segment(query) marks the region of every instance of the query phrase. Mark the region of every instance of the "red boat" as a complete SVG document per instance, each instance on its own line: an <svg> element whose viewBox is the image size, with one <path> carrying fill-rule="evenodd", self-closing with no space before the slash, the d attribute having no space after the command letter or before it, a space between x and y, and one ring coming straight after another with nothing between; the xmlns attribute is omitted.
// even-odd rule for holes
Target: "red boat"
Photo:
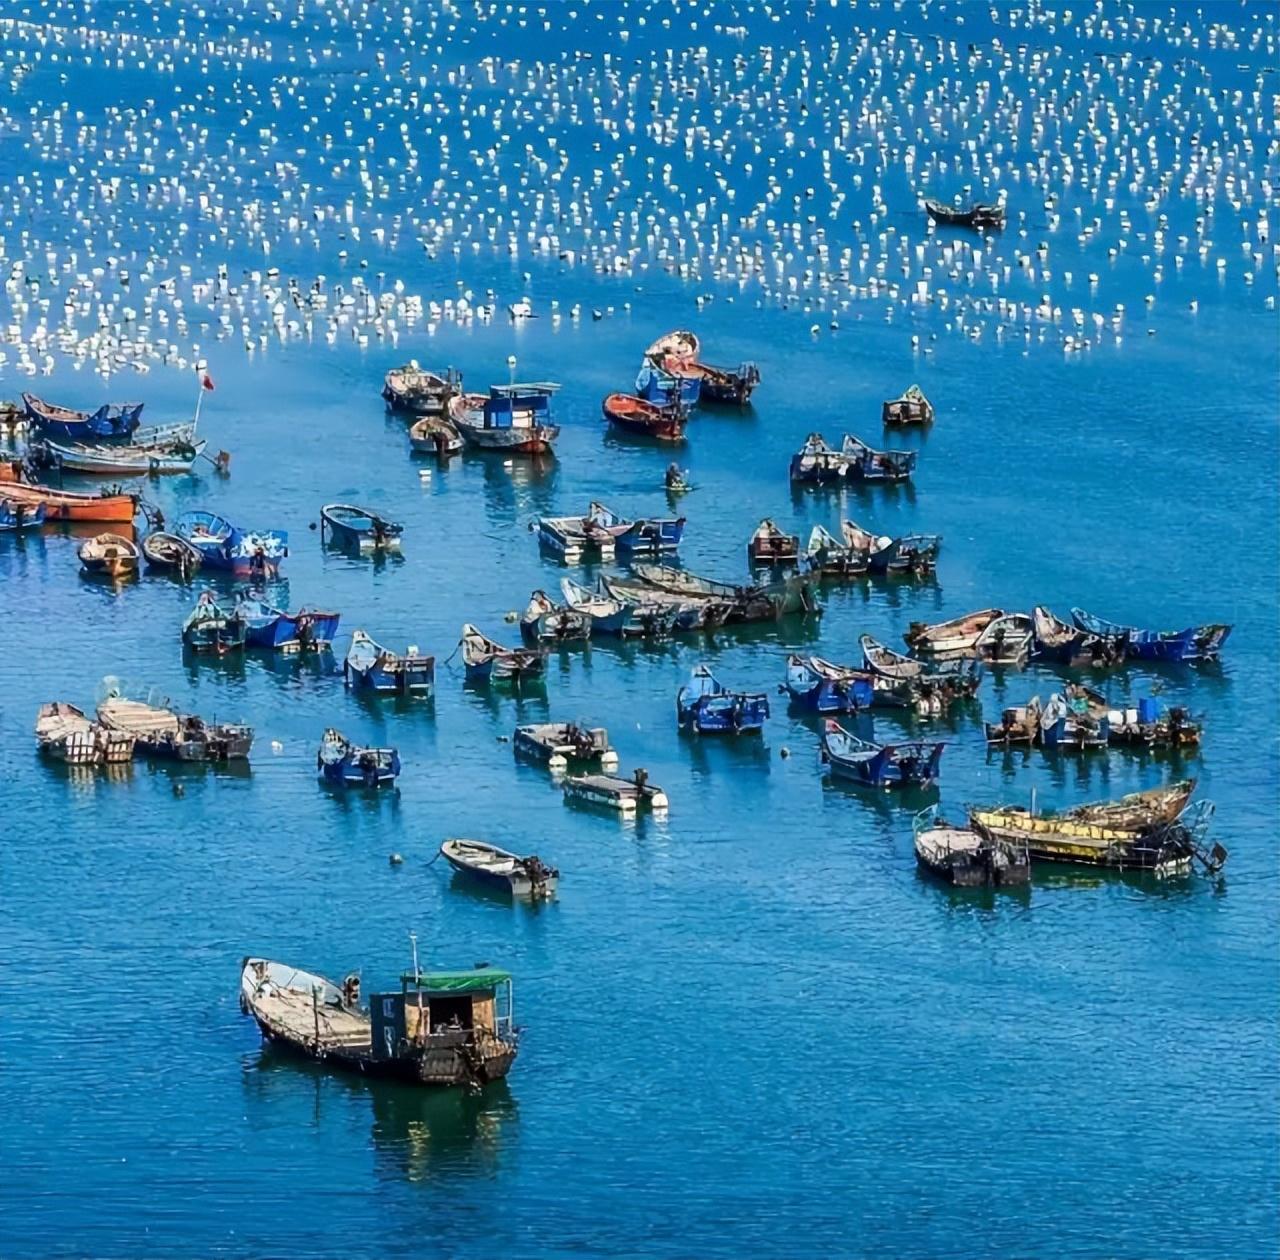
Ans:
<svg viewBox="0 0 1280 1260"><path fill-rule="evenodd" d="M137 512L139 499L136 495L124 493L110 493L95 495L68 492L26 482L22 478L21 464L9 461L0 461L0 484L3 488L3 499L28 507L45 506L45 523L80 522L131 524Z"/></svg>
<svg viewBox="0 0 1280 1260"><path fill-rule="evenodd" d="M603 401L602 408L604 417L624 430L663 441L683 441L687 419L683 410L673 407L662 407L638 397L614 392Z"/></svg>

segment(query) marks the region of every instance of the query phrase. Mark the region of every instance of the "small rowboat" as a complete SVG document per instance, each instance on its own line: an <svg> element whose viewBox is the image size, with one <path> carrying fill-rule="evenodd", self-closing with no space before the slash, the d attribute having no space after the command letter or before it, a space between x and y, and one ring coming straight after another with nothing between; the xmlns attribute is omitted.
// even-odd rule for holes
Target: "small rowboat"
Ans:
<svg viewBox="0 0 1280 1260"><path fill-rule="evenodd" d="M934 199L926 199L924 205L929 218L936 223L949 226L969 227L979 229L999 230L1005 226L1006 214L1003 205L977 202L966 209L948 206Z"/></svg>
<svg viewBox="0 0 1280 1260"><path fill-rule="evenodd" d="M552 771L565 769L569 762L597 762L602 768L609 769L617 764L618 756L609 744L607 730L603 728L585 728L575 723L540 723L517 727L513 740L513 749L516 754L546 764Z"/></svg>
<svg viewBox="0 0 1280 1260"><path fill-rule="evenodd" d="M664 791L648 782L647 772L639 768L631 779L609 774L593 774L566 777L563 785L564 797L567 803L575 803L615 810L625 816L633 816L642 808L655 812L667 811L669 801Z"/></svg>
<svg viewBox="0 0 1280 1260"><path fill-rule="evenodd" d="M921 622L912 622L904 638L910 650L919 655L953 656L973 654L979 639L988 626L1005 615L1004 610L993 608L974 612L943 622L931 625Z"/></svg>
<svg viewBox="0 0 1280 1260"><path fill-rule="evenodd" d="M1099 636L1062 621L1050 609L1038 605L1032 612L1033 639L1032 644L1033 656L1038 660L1079 667L1103 668L1121 664L1126 656L1127 642L1124 638Z"/></svg>
<svg viewBox="0 0 1280 1260"><path fill-rule="evenodd" d="M804 445L790 458L789 475L793 482L812 484L825 484L842 480L848 475L849 459L843 452L829 445L820 433L811 433L806 439Z"/></svg>
<svg viewBox="0 0 1280 1260"><path fill-rule="evenodd" d="M519 896L543 897L553 895L557 888L559 871L546 865L535 855L522 857L492 845L470 839L447 839L441 846L440 853L454 870L480 884Z"/></svg>
<svg viewBox="0 0 1280 1260"><path fill-rule="evenodd" d="M845 476L853 480L871 483L898 483L910 480L917 462L917 452L901 450L876 450L851 433L843 437L841 452L846 461Z"/></svg>
<svg viewBox="0 0 1280 1260"><path fill-rule="evenodd" d="M461 645L467 681L475 683L508 682L518 685L527 680L539 679L544 675L545 663L540 652L532 649L508 648L485 636L473 625L466 623L462 629Z"/></svg>
<svg viewBox="0 0 1280 1260"><path fill-rule="evenodd" d="M412 645L405 654L396 654L382 647L362 630L355 630L344 664L344 679L348 687L363 688L385 693L429 695L434 685L434 657L419 654Z"/></svg>
<svg viewBox="0 0 1280 1260"><path fill-rule="evenodd" d="M844 545L852 551L865 553L869 571L874 574L908 574L918 576L934 572L942 541L939 535L910 534L895 539L888 536L878 536L849 519L841 523Z"/></svg>
<svg viewBox="0 0 1280 1260"><path fill-rule="evenodd" d="M925 789L937 783L940 759L946 743L917 741L883 746L857 737L832 720L827 719L822 739L822 758L830 767L832 774L864 786L888 789Z"/></svg>
<svg viewBox="0 0 1280 1260"><path fill-rule="evenodd" d="M974 644L974 653L978 658L990 664L1020 667L1026 663L1031 651L1033 628L1031 617L1024 613L1006 613L990 622Z"/></svg>
<svg viewBox="0 0 1280 1260"><path fill-rule="evenodd" d="M688 418L681 407L665 407L636 396L618 393L607 396L602 405L604 418L627 432L653 438L660 441L677 442L684 440Z"/></svg>
<svg viewBox="0 0 1280 1260"><path fill-rule="evenodd" d="M770 714L768 699L763 693L737 693L728 691L714 676L709 666L701 664L694 667L689 681L677 694L677 714L679 727L700 734L759 734Z"/></svg>
<svg viewBox="0 0 1280 1260"><path fill-rule="evenodd" d="M131 733L110 730L91 720L79 709L65 701L41 705L35 725L35 733L38 750L43 754L70 765L119 764L132 760L135 738Z"/></svg>
<svg viewBox="0 0 1280 1260"><path fill-rule="evenodd" d="M297 614L281 610L249 594L244 594L237 602L235 615L245 626L247 647L286 651L322 651L330 647L338 632L341 614L303 607Z"/></svg>
<svg viewBox="0 0 1280 1260"><path fill-rule="evenodd" d="M325 731L317 756L317 769L325 780L343 787L376 788L393 784L402 769L400 759L396 748L373 748L354 745L332 727Z"/></svg>
<svg viewBox="0 0 1280 1260"><path fill-rule="evenodd" d="M38 453L42 466L79 474L127 476L190 474L195 462L207 446L205 438L189 443L172 443L156 445L63 444L47 439L32 451Z"/></svg>
<svg viewBox="0 0 1280 1260"><path fill-rule="evenodd" d="M0 481L0 496L14 508L43 509L45 524L69 522L131 525L136 514L139 498L132 494L111 493L99 495L67 492L21 482Z"/></svg>
<svg viewBox="0 0 1280 1260"><path fill-rule="evenodd" d="M143 538L141 548L148 570L172 573L188 581L200 567L202 562L201 552L185 539L175 534L157 531Z"/></svg>
<svg viewBox="0 0 1280 1260"><path fill-rule="evenodd" d="M750 538L747 549L749 564L753 566L773 566L783 564L793 564L799 560L799 536L787 534L770 519L765 517L760 523Z"/></svg>
<svg viewBox="0 0 1280 1260"><path fill-rule="evenodd" d="M416 421L409 429L409 440L411 448L414 452L445 458L461 451L463 444L461 436L453 425L444 417L428 416Z"/></svg>
<svg viewBox="0 0 1280 1260"><path fill-rule="evenodd" d="M182 630L182 638L185 646L194 652L209 652L218 654L245 649L246 627L235 610L225 610L217 602L212 592L206 591L200 595L195 607L184 623Z"/></svg>
<svg viewBox="0 0 1280 1260"><path fill-rule="evenodd" d="M443 414L450 399L460 391L461 378L451 369L443 376L420 367L416 360L411 360L406 366L388 371L381 394L391 411L412 416L439 416Z"/></svg>
<svg viewBox="0 0 1280 1260"><path fill-rule="evenodd" d="M79 557L83 571L88 575L120 578L135 575L139 568L141 554L137 545L129 539L117 534L108 532L100 534L84 542L79 549Z"/></svg>
<svg viewBox="0 0 1280 1260"><path fill-rule="evenodd" d="M360 551L400 551L403 525L388 520L369 510L348 504L327 504L321 509L322 531L326 530L329 541L336 545Z"/></svg>
<svg viewBox="0 0 1280 1260"><path fill-rule="evenodd" d="M938 805L932 805L918 813L913 823L914 846L919 867L946 883L959 887L1014 887L1029 885L1031 877L1030 859L1026 844L981 835L973 829L952 826L938 814Z"/></svg>
<svg viewBox="0 0 1280 1260"><path fill-rule="evenodd" d="M896 681L923 685L941 691L946 699L967 699L975 695L981 682L981 662L959 659L924 662L895 652L865 633L859 640L867 669L876 675Z"/></svg>
<svg viewBox="0 0 1280 1260"><path fill-rule="evenodd" d="M787 659L786 689L791 699L799 705L817 713L854 713L873 705L878 679L868 671L838 665L822 658L791 655Z"/></svg>
<svg viewBox="0 0 1280 1260"><path fill-rule="evenodd" d="M561 589L569 610L590 620L590 634L665 638L670 635L680 615L681 605L661 601L651 592L641 597L628 592L624 598L598 586L594 591L566 578L561 580Z"/></svg>
<svg viewBox="0 0 1280 1260"><path fill-rule="evenodd" d="M589 638L592 626L591 617L586 613L573 609L566 604L557 606L543 590L536 590L532 594L529 602L520 620L522 638L529 644L536 644L541 642L558 643Z"/></svg>
<svg viewBox="0 0 1280 1260"><path fill-rule="evenodd" d="M43 503L32 505L24 502L11 500L0 497L0 532L17 532L27 529L38 528L45 523L46 509Z"/></svg>
<svg viewBox="0 0 1280 1260"><path fill-rule="evenodd" d="M885 401L882 410L882 418L884 426L928 425L934 421L934 409L917 384L912 384L900 398Z"/></svg>
<svg viewBox="0 0 1280 1260"><path fill-rule="evenodd" d="M630 520L619 515L600 502L591 502L584 524L596 530L602 530L612 538L617 549L630 554L638 553L655 554L677 550L681 542L686 522L686 518L642 518Z"/></svg>

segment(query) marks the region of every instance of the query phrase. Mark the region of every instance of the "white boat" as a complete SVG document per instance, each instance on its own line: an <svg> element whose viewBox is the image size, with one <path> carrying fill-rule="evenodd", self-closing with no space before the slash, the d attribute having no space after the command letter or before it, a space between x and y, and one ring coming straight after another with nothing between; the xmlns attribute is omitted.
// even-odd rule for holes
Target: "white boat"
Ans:
<svg viewBox="0 0 1280 1260"><path fill-rule="evenodd" d="M524 857L483 842L467 839L447 839L441 846L440 853L453 869L473 879L478 883L519 896L550 896L557 890L559 871L546 865L535 855Z"/></svg>

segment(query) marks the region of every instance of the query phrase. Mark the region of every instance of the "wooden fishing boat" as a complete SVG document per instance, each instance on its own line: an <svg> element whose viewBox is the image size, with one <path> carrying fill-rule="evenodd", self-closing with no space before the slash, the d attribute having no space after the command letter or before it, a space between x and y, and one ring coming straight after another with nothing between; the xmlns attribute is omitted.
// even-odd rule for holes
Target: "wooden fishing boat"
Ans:
<svg viewBox="0 0 1280 1260"><path fill-rule="evenodd" d="M550 452L560 429L551 421L551 397L559 388L558 384L544 382L490 387L489 395L460 394L451 399L448 405L449 419L467 444L479 449L500 451L507 454L538 454Z"/></svg>
<svg viewBox="0 0 1280 1260"><path fill-rule="evenodd" d="M141 544L142 553L148 570L172 573L184 580L190 580L202 565L202 554L196 547L178 535L156 530L144 537Z"/></svg>
<svg viewBox="0 0 1280 1260"><path fill-rule="evenodd" d="M218 604L212 591L205 591L200 595L194 608L183 624L182 637L184 645L193 652L207 652L219 654L244 649L246 641L246 626L234 609L225 609Z"/></svg>
<svg viewBox="0 0 1280 1260"><path fill-rule="evenodd" d="M387 371L381 396L391 411L408 416L428 417L444 415L448 402L461 391L461 379L451 368L443 375L421 368L416 360L410 360L407 365Z"/></svg>
<svg viewBox="0 0 1280 1260"><path fill-rule="evenodd" d="M20 501L9 500L0 495L0 532L18 532L28 529L37 529L45 523L46 508L43 503L30 504Z"/></svg>
<svg viewBox="0 0 1280 1260"><path fill-rule="evenodd" d="M195 715L181 715L167 703L155 704L126 698L113 690L97 707L98 720L106 729L132 734L136 738L135 750L145 756L188 762L242 760L247 758L253 741L253 728L242 724L210 723Z"/></svg>
<svg viewBox="0 0 1280 1260"><path fill-rule="evenodd" d="M897 685L880 679L869 671L840 666L815 656L807 657L791 654L787 659L786 690L793 701L811 711L822 714L837 713L853 713L872 706L877 683L882 681L887 689Z"/></svg>
<svg viewBox="0 0 1280 1260"><path fill-rule="evenodd" d="M689 330L674 330L655 339L644 352L644 358L651 359L669 360L678 364L698 361L700 351L700 341L696 334Z"/></svg>
<svg viewBox="0 0 1280 1260"><path fill-rule="evenodd" d="M792 456L789 466L789 476L793 482L817 484L841 481L847 477L849 460L842 451L830 446L820 433L810 433L800 450Z"/></svg>
<svg viewBox="0 0 1280 1260"><path fill-rule="evenodd" d="M822 611L813 580L798 574L764 585L736 585L702 577L684 570L638 562L633 567L633 574L645 585L687 598L722 602L729 605L728 622L777 619L782 616L796 614L820 615Z"/></svg>
<svg viewBox="0 0 1280 1260"><path fill-rule="evenodd" d="M196 460L206 448L208 442L202 438L190 443L176 442L155 445L62 443L46 439L31 447L31 453L38 466L81 475L137 476L178 475L191 473Z"/></svg>
<svg viewBox="0 0 1280 1260"><path fill-rule="evenodd" d="M467 681L474 683L505 682L516 684L543 678L546 663L541 653L533 649L506 647L482 634L474 625L468 623L463 625L460 643Z"/></svg>
<svg viewBox="0 0 1280 1260"><path fill-rule="evenodd" d="M626 432L667 442L684 441L688 417L680 406L662 406L638 397L621 393L612 393L603 400L602 409L604 418Z"/></svg>
<svg viewBox="0 0 1280 1260"><path fill-rule="evenodd" d="M1099 692L1081 683L1068 685L1067 691L1070 697L1085 704L1094 721L1105 724L1111 745L1143 749L1196 747L1201 740L1201 728L1184 706L1165 706L1153 697L1141 697L1133 704L1115 706Z"/></svg>
<svg viewBox="0 0 1280 1260"><path fill-rule="evenodd" d="M700 378L701 385L699 398L701 402L746 407L761 379L758 366L752 362L743 362L735 369L714 366L700 361L684 364L680 371Z"/></svg>
<svg viewBox="0 0 1280 1260"><path fill-rule="evenodd" d="M599 587L592 591L564 577L561 582L561 591L571 612L589 619L592 634L629 637L666 638L672 633L682 604L663 603L653 598L649 591L644 598L618 597Z"/></svg>
<svg viewBox="0 0 1280 1260"><path fill-rule="evenodd" d="M922 576L934 572L942 540L938 535L910 534L895 539L885 535L877 535L850 520L844 520L841 527L844 547L852 554L860 553L865 557L866 567L872 574L881 575L885 574Z"/></svg>
<svg viewBox="0 0 1280 1260"><path fill-rule="evenodd" d="M600 578L599 587L610 597L621 602L640 606L657 605L667 609L671 618L671 629L680 633L703 629L714 629L724 624L735 609L731 602L711 596L695 596L653 586L641 578L606 575Z"/></svg>
<svg viewBox="0 0 1280 1260"><path fill-rule="evenodd" d="M833 775L867 787L887 789L926 789L936 784L944 742L913 741L899 744L881 745L858 738L829 718L825 723L822 739L822 759Z"/></svg>
<svg viewBox="0 0 1280 1260"><path fill-rule="evenodd" d="M539 544L557 556L566 564L576 564L585 560L608 562L614 558L616 547L615 537L610 531L588 517L573 516L569 517L541 517L537 522Z"/></svg>
<svg viewBox="0 0 1280 1260"><path fill-rule="evenodd" d="M173 531L199 551L204 569L229 572L236 576L248 577L260 583L276 577L284 560L288 555L288 536L286 531L258 530L243 530L217 514L205 511L191 511L179 516Z"/></svg>
<svg viewBox="0 0 1280 1260"><path fill-rule="evenodd" d="M612 538L617 549L629 555L640 554L655 555L678 550L686 523L685 518L642 518L630 520L619 515L600 502L590 502L586 521L595 529L604 531Z"/></svg>
<svg viewBox="0 0 1280 1260"><path fill-rule="evenodd" d="M667 796L659 787L650 783L646 771L638 769L630 779L615 775L593 774L566 777L563 784L564 797L567 803L574 803L614 810L626 816L633 816L641 809L657 812L667 811L669 804Z"/></svg>
<svg viewBox="0 0 1280 1260"><path fill-rule="evenodd" d="M400 991L372 995L367 1009L360 1005L360 976L351 974L338 986L321 976L261 958L246 958L241 965L240 1000L242 1011L253 1017L267 1042L331 1066L419 1085L477 1087L507 1075L518 1053L518 1032L513 1022L512 977L505 971L487 967L469 971L407 972L400 977Z"/></svg>
<svg viewBox="0 0 1280 1260"><path fill-rule="evenodd" d="M799 538L795 535L789 535L770 518L764 518L756 528L747 544L748 564L756 566L771 566L797 563L799 556Z"/></svg>
<svg viewBox="0 0 1280 1260"><path fill-rule="evenodd" d="M375 788L392 785L401 772L401 761L396 748L379 748L359 746L351 743L334 728L328 728L324 733L317 755L317 769L324 780L342 787Z"/></svg>
<svg viewBox="0 0 1280 1260"><path fill-rule="evenodd" d="M70 442L115 440L126 441L139 426L143 403L105 404L92 412L76 410L48 403L32 394L24 392L21 396L27 419L44 437Z"/></svg>
<svg viewBox="0 0 1280 1260"><path fill-rule="evenodd" d="M1005 226L1006 214L1004 205L976 202L966 208L952 207L933 199L925 199L924 205L929 218L936 224L990 230L1000 230Z"/></svg>
<svg viewBox="0 0 1280 1260"><path fill-rule="evenodd" d="M970 810L970 823L979 834L995 840L1026 844L1032 860L1153 871L1161 875L1187 871L1196 860L1211 874L1221 869L1228 856L1221 844L1205 845L1205 833L1212 815L1212 804L1204 801L1188 807L1189 785L1177 784L1164 789L1133 794L1116 802L1099 802L1062 812L1039 814L1014 806Z"/></svg>
<svg viewBox="0 0 1280 1260"><path fill-rule="evenodd" d="M10 464L0 462L0 475L8 469L8 476L0 476L0 497L14 509L43 510L44 523L93 523L126 525L131 524L137 512L140 496L112 491L96 495L63 491L22 481Z"/></svg>
<svg viewBox="0 0 1280 1260"><path fill-rule="evenodd" d="M410 447L415 453L435 455L440 458L446 458L461 451L463 444L462 437L450 421L440 416L426 416L413 423L408 432Z"/></svg>
<svg viewBox="0 0 1280 1260"><path fill-rule="evenodd" d="M1004 610L993 608L970 613L939 623L912 622L904 638L911 651L920 656L947 656L974 655L978 641L988 626L1005 615Z"/></svg>
<svg viewBox="0 0 1280 1260"><path fill-rule="evenodd" d="M1216 659L1232 630L1229 624L1213 623L1177 631L1156 631L1118 625L1077 608L1072 608L1072 620L1078 628L1096 636L1113 645L1123 643L1127 659L1151 661L1186 662Z"/></svg>
<svg viewBox="0 0 1280 1260"><path fill-rule="evenodd" d="M1031 877L1030 856L1025 842L986 836L969 827L952 826L938 813L938 806L934 804L919 812L913 822L914 847L919 867L949 884L959 887L1017 887L1029 884Z"/></svg>
<svg viewBox="0 0 1280 1260"><path fill-rule="evenodd" d="M65 701L41 705L34 725L38 752L69 765L121 764L132 760L135 740L133 733L111 730L91 720L79 709Z"/></svg>
<svg viewBox="0 0 1280 1260"><path fill-rule="evenodd" d="M934 408L916 384L912 384L899 398L885 401L882 408L882 421L885 426L898 426L927 425L934 422Z"/></svg>
<svg viewBox="0 0 1280 1260"><path fill-rule="evenodd" d="M981 663L964 659L923 661L902 655L864 634L859 640L866 666L872 673L895 680L930 686L942 693L945 701L970 698L976 694L982 678Z"/></svg>
<svg viewBox="0 0 1280 1260"><path fill-rule="evenodd" d="M416 646L410 646L406 653L398 654L385 649L362 630L355 630L344 663L344 679L347 687L405 695L429 696L434 686L435 657L418 653Z"/></svg>
<svg viewBox="0 0 1280 1260"><path fill-rule="evenodd" d="M389 520L372 511L351 504L325 504L321 510L321 530L332 544L358 551L376 551L391 552L400 550L403 525Z"/></svg>
<svg viewBox="0 0 1280 1260"><path fill-rule="evenodd" d="M606 728L588 728L572 722L530 724L517 727L512 741L515 754L546 764L552 771L565 769L570 762L595 762L606 770L616 766L618 759L616 751L610 746Z"/></svg>
<svg viewBox="0 0 1280 1260"><path fill-rule="evenodd" d="M486 843L468 839L446 839L441 846L440 853L453 870L486 887L521 897L548 897L554 895L558 885L559 871L546 865L536 854L523 857Z"/></svg>
<svg viewBox="0 0 1280 1260"><path fill-rule="evenodd" d="M900 483L910 480L917 462L917 453L913 451L897 450L876 450L854 435L846 433L842 442L841 453L847 462L844 475L849 479L869 483Z"/></svg>
<svg viewBox="0 0 1280 1260"><path fill-rule="evenodd" d="M702 390L702 376L694 371L689 363L668 358L662 362L646 356L639 370L635 385L635 395L642 400L664 407L678 406L682 409L691 409L699 403Z"/></svg>
<svg viewBox="0 0 1280 1260"><path fill-rule="evenodd" d="M1006 746L1021 744L1055 750L1082 750L1105 747L1109 738L1109 725L1104 714L1101 719L1063 693L1054 693L1046 704L1042 704L1037 695L1024 705L1005 707L1000 722L984 724L988 744Z"/></svg>
<svg viewBox="0 0 1280 1260"><path fill-rule="evenodd" d="M590 614L575 609L566 604L556 605L544 591L535 589L520 620L521 637L527 644L556 643L588 639L592 629L592 620Z"/></svg>
<svg viewBox="0 0 1280 1260"><path fill-rule="evenodd" d="M246 647L285 651L322 651L331 647L339 628L341 614L303 607L296 614L279 609L250 593L242 593L237 600L235 614L245 627Z"/></svg>
<svg viewBox="0 0 1280 1260"><path fill-rule="evenodd" d="M141 554L137 545L131 540L119 534L107 532L96 535L81 544L78 553L82 569L87 575L104 576L116 579L137 575Z"/></svg>
<svg viewBox="0 0 1280 1260"><path fill-rule="evenodd" d="M866 576L870 571L868 553L864 550L849 547L819 524L812 528L804 553L809 571L818 574L824 578L845 579Z"/></svg>
<svg viewBox="0 0 1280 1260"><path fill-rule="evenodd" d="M770 715L769 701L763 693L730 692L714 676L709 666L701 663L692 669L690 681L678 691L676 703L678 723L681 728L699 734L757 734L762 732L765 721Z"/></svg>
<svg viewBox="0 0 1280 1260"><path fill-rule="evenodd" d="M1035 659L1077 667L1107 667L1123 662L1127 649L1127 640L1121 637L1107 638L1089 633L1059 619L1045 606L1036 606L1032 614L1032 654Z"/></svg>
<svg viewBox="0 0 1280 1260"><path fill-rule="evenodd" d="M974 654L981 660L989 664L1019 668L1026 664L1030 656L1033 636L1032 618L1023 613L1006 613L990 621L974 643Z"/></svg>

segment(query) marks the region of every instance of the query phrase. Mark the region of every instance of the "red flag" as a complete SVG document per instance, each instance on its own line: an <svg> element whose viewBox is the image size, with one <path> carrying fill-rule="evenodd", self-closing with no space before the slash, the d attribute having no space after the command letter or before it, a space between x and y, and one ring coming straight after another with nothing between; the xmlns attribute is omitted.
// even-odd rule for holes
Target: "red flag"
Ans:
<svg viewBox="0 0 1280 1260"><path fill-rule="evenodd" d="M212 392L215 388L214 384L210 375L206 372L202 374L202 387L204 390Z"/></svg>

